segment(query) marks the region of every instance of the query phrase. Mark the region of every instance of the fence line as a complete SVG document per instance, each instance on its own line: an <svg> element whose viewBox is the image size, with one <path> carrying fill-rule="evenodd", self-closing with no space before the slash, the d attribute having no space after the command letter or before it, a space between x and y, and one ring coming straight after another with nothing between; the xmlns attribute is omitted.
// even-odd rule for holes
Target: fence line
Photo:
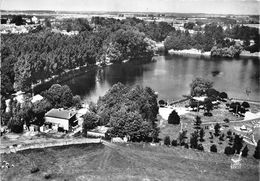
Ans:
<svg viewBox="0 0 260 181"><path fill-rule="evenodd" d="M25 145L18 147L13 147L13 146L3 149L0 150L0 154L7 153L14 153L20 151L31 149L46 148L59 146L72 145L86 144L91 143L101 143L101 139L94 139L84 138L82 139L78 139L64 140L56 142L38 143L31 145Z"/></svg>

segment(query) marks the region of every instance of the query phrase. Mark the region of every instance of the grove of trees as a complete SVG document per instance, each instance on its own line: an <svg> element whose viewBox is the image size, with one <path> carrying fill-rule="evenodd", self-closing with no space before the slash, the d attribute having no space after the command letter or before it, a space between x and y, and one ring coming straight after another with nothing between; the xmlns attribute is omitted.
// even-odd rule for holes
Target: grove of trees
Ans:
<svg viewBox="0 0 260 181"><path fill-rule="evenodd" d="M108 134L112 137L122 137L129 136L131 141L156 141L159 133L159 129L155 123L158 112L157 100L157 96L151 88L147 87L143 88L139 86L136 86L132 88L125 86L121 83L117 83L103 96L99 98L96 106L91 106L96 108L96 113L90 113L92 118L85 119L83 125L93 125L94 123L98 125L109 125L110 129L108 130ZM93 115L95 114L98 116L98 123ZM92 124L87 121L94 120Z"/></svg>

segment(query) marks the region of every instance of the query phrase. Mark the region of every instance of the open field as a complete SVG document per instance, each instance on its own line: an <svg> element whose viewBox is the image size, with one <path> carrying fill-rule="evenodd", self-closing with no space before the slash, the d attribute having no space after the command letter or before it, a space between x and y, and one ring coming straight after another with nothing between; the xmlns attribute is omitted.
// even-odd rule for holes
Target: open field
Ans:
<svg viewBox="0 0 260 181"><path fill-rule="evenodd" d="M114 145L108 146L100 144L89 144L89 145L57 147L44 149L30 150L19 152L15 154L5 154L1 155L1 159L15 165L16 167L1 169L2 180L31 180L35 181L40 180L44 180L44 173L50 173L52 179L59 180L149 180L236 180L251 180L249 181L259 180L258 166L259 162L254 159L242 159L242 169L230 170L230 157L220 154L215 154L196 151L188 149L178 148L144 146L141 144L133 144L121 146ZM31 174L30 171L33 165L37 166L41 171Z"/></svg>

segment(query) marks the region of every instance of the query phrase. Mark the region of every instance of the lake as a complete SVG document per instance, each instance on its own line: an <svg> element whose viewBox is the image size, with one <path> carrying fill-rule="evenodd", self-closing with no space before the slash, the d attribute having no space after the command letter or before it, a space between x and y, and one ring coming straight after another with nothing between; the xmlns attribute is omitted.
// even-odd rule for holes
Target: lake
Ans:
<svg viewBox="0 0 260 181"><path fill-rule="evenodd" d="M148 63L139 64L135 62L130 62L112 65L87 72L85 74L65 82L72 90L74 94L80 95L84 102L97 101L98 97L104 95L107 90L112 87L112 85L118 82L131 86L138 84L144 86L148 86L159 93L159 99L174 100L182 98L182 95L188 95L190 92L190 84L195 77L202 77L214 81L214 87L219 91L224 91L228 93L229 97L243 98L260 101L260 61L256 58L241 58L237 59L217 58L188 57L173 55L155 57L157 61ZM247 94L246 95L246 90L251 93Z"/></svg>

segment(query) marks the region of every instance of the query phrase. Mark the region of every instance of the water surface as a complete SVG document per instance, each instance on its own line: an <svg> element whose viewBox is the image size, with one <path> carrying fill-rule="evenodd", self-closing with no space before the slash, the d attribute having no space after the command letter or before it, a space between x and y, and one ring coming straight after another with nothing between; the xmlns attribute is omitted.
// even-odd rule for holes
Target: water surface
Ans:
<svg viewBox="0 0 260 181"><path fill-rule="evenodd" d="M88 72L63 84L68 84L74 93L80 95L84 101L96 101L98 97L104 95L107 90L114 84L118 82L131 86L137 84L150 87L159 93L159 99L167 99L169 100L182 98L182 95L186 95L190 93L190 84L195 77L203 77L211 80L214 82L214 86L217 90L227 92L230 97L251 99L260 101L260 63L259 59L251 58L230 59L222 58L204 58L177 56L156 56L157 61L143 64L138 64L133 62L129 62L121 64L116 64ZM246 95L246 90L251 93L247 94Z"/></svg>

